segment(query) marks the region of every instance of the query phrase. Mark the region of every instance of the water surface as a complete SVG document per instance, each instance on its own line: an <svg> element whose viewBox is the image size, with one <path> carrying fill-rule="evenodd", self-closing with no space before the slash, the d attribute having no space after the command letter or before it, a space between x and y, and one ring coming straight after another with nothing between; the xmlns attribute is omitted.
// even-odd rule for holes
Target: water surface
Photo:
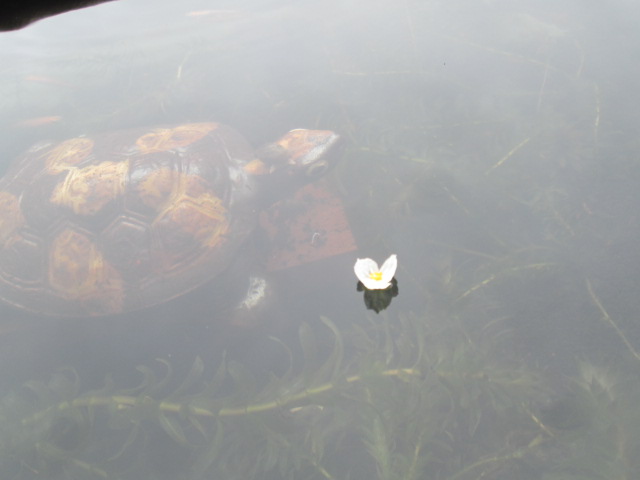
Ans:
<svg viewBox="0 0 640 480"><path fill-rule="evenodd" d="M126 478L497 479L637 478L640 468L637 458L640 355L638 222L638 10L632 2L619 1L603 6L578 2L423 1L235 2L150 2L130 0L64 14L0 36L0 118L3 167L34 143L141 126L215 120L234 126L257 148L292 128L320 128L338 131L347 141L344 158L323 184L344 211L357 248L270 273L279 295L255 327L227 326L230 314L205 287L180 300L123 318L61 319L34 318L5 307L1 373L0 468L3 478ZM381 260L396 252L399 294L380 315L366 309L351 268L358 256ZM282 245L259 234L240 254L256 264ZM308 230L308 244L320 246L338 227ZM300 207L294 200L283 210L295 216Z"/></svg>

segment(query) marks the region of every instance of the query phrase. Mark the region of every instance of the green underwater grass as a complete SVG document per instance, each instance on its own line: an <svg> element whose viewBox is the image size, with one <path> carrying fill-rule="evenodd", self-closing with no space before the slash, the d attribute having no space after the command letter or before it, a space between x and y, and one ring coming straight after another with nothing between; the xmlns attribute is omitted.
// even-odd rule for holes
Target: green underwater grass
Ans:
<svg viewBox="0 0 640 480"><path fill-rule="evenodd" d="M459 480L489 478L599 479L609 478L632 479L638 470L635 453L640 445L638 403L640 396L637 362L625 374L584 361L579 363L577 376L568 379L562 394L554 393L541 372L516 360L502 358L500 345L509 335L496 335L492 326L475 338L455 320L444 327L433 319L401 314L393 325L379 317L342 333L327 317L320 324L333 335L333 347L320 356L316 342L318 332L305 322L298 333L303 357L283 374L260 379L243 365L225 360L210 374L198 358L184 379L174 379L170 363L160 362L165 373L159 377L155 368L140 367L141 383L135 388L121 391L109 380L101 390L82 392L79 380L70 369L59 372L48 384L32 381L4 399L0 410L0 468L5 478L166 478L150 461L156 447L174 459L177 478L285 478L334 479L351 478Z"/></svg>

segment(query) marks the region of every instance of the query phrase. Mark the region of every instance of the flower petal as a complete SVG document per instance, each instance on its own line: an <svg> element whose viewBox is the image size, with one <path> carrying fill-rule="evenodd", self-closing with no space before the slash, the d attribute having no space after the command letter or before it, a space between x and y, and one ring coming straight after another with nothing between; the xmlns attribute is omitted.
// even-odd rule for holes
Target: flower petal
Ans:
<svg viewBox="0 0 640 480"><path fill-rule="evenodd" d="M378 267L377 263L373 260L369 258L365 258L361 259L357 259L357 260L354 266L354 272L359 280L367 287L367 282L371 282L370 274L373 272L378 271Z"/></svg>
<svg viewBox="0 0 640 480"><path fill-rule="evenodd" d="M383 264L380 270L382 273L382 277L381 282L389 284L393 278L396 272L397 268L397 254L393 254L387 258Z"/></svg>
<svg viewBox="0 0 640 480"><path fill-rule="evenodd" d="M369 278L363 280L361 280L363 284L367 290L382 290L387 288L391 285L390 284L389 282L384 282L381 280L377 280Z"/></svg>
<svg viewBox="0 0 640 480"><path fill-rule="evenodd" d="M354 269L355 274L364 287L369 290L378 290L385 289L389 287L397 269L397 257L394 253L385 261L380 269L376 262L369 258L357 259Z"/></svg>

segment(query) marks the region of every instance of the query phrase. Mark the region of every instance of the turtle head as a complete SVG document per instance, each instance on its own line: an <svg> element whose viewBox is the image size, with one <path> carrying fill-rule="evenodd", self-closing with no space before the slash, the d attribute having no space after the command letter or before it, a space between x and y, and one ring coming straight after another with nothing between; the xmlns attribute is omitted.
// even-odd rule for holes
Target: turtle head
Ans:
<svg viewBox="0 0 640 480"><path fill-rule="evenodd" d="M263 165L263 173L261 181L264 185L264 193L274 201L284 197L293 190L297 189L324 176L338 162L342 149L342 144L340 136L332 131L324 130L293 129L276 141L261 148L256 155Z"/></svg>
<svg viewBox="0 0 640 480"><path fill-rule="evenodd" d="M340 141L340 136L331 131L323 130L293 129L276 141L263 148L261 152L263 161L272 167L272 170L288 170L290 175L313 180L324 175L337 160Z"/></svg>

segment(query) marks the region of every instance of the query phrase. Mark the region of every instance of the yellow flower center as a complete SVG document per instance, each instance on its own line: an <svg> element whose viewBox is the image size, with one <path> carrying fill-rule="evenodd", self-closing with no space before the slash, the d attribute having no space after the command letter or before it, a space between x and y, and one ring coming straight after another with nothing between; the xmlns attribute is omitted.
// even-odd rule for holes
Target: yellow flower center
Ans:
<svg viewBox="0 0 640 480"><path fill-rule="evenodd" d="M376 281L380 281L382 278L382 272L380 271L375 271L377 272L371 272L368 277Z"/></svg>

